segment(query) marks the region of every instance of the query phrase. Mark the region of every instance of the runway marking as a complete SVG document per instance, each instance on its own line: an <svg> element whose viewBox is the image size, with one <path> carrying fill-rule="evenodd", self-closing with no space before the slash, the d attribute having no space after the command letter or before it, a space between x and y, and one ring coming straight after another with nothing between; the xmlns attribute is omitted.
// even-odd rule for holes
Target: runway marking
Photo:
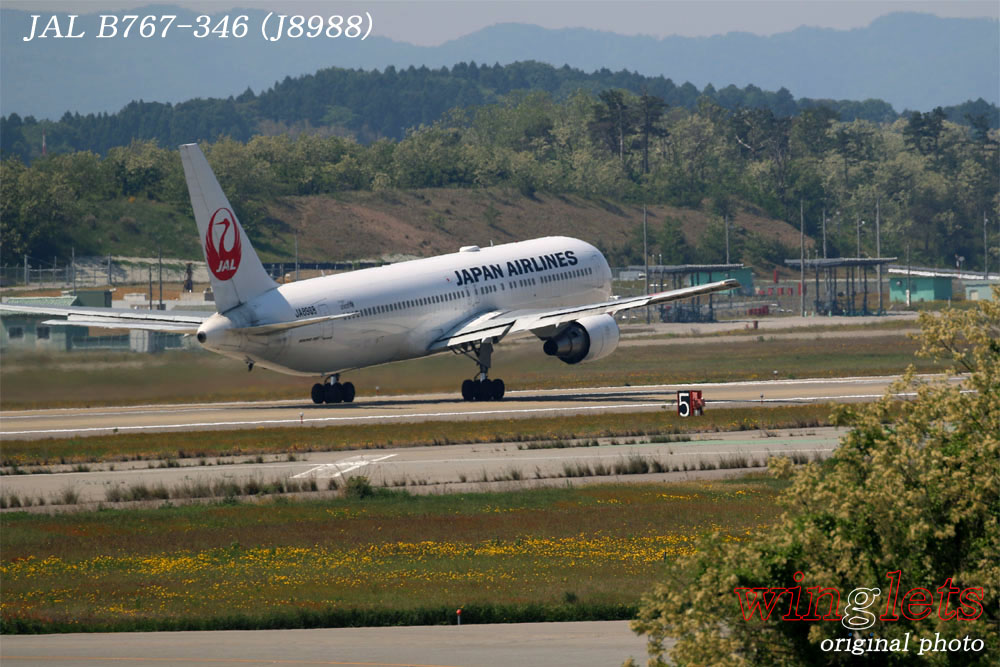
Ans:
<svg viewBox="0 0 1000 667"><path fill-rule="evenodd" d="M351 662L328 660L324 661L260 658L256 659L238 658L196 658L174 657L167 658L151 657L105 657L93 656L9 655L1 655L2 660L22 660L71 661L143 662L174 663L263 664L316 665L327 665L369 667L452 667L454 666L419 664L415 663Z"/></svg>
<svg viewBox="0 0 1000 667"><path fill-rule="evenodd" d="M347 458L337 462L317 465L311 469L299 474L293 475L292 479L302 478L312 476L319 478L328 478L333 479L367 466L372 465L390 458L396 456L396 454L390 454L377 457L373 457L370 455L361 455ZM337 471L329 475L325 474L332 471Z"/></svg>
<svg viewBox="0 0 1000 667"><path fill-rule="evenodd" d="M566 455L562 456L535 456L470 458L427 460L402 460L395 462L404 465L429 465L433 464L498 462L521 463L530 463L542 461L564 461L568 459L621 459L627 456L655 457L660 455L655 453L633 453L622 452L615 454L587 454L578 450L582 448L565 448ZM772 447L767 447L763 449L704 451L685 451L666 454L666 456L696 456L746 454L758 454L771 451ZM825 447L815 447L808 449L788 449L780 448L781 443L768 443L774 446L776 453L782 454L791 453L832 452L837 446Z"/></svg>

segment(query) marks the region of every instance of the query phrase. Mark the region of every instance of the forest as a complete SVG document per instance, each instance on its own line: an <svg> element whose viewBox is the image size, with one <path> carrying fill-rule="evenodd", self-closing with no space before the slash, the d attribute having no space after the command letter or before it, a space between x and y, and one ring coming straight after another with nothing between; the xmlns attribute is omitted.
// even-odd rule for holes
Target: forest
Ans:
<svg viewBox="0 0 1000 667"><path fill-rule="evenodd" d="M943 108L875 121L845 116L837 107L822 104L780 112L767 105L725 105L710 95L698 94L692 107L647 90L636 93L620 87L592 91L581 88L569 94L514 90L487 104L462 97L438 118L428 119L398 139L383 136L368 143L333 131L330 116L348 112L329 110L317 122L329 131L224 136L204 146L210 161L252 238L264 228L281 228L283 222L273 216L272 202L307 195L333 196L354 190L385 191L425 188L504 188L526 199L541 193L576 195L615 202L665 204L705 211L712 219L699 247L687 247L669 219L653 232L652 250L667 264L722 259L723 217L739 210L751 210L798 226L801 204L806 234L818 243L826 220L826 254L832 256L875 255L874 219L879 210L882 256L910 256L915 264L948 266L964 256L966 268L981 270L989 247L991 268L998 267L1000 173L997 132L988 114L967 114L963 124L952 122ZM14 153L0 163L2 261L15 264L23 254L44 257L106 252L106 248L88 248L88 226L120 210L115 201L148 203L181 220L191 215L178 154L150 137L100 151L54 152L27 162ZM790 248L762 247L768 241L733 228L730 253L735 262L789 256ZM641 237L621 248L605 248L616 263L641 262ZM155 224L123 217L123 225ZM301 100L307 120L317 112Z"/></svg>
<svg viewBox="0 0 1000 667"><path fill-rule="evenodd" d="M0 118L0 156L17 155L26 163L41 155L42 133L44 129L48 154L86 150L105 155L112 147L127 145L134 140L152 140L165 149L194 141L213 141L222 136L245 142L258 134L328 133L352 137L365 144L384 138L402 140L409 129L434 123L452 108L467 108L493 104L518 91L546 92L555 102L564 102L580 90L596 95L602 90L615 89L657 97L671 107L695 111L703 98L729 111L745 108L770 110L777 118L788 118L818 107L830 108L842 121L865 120L875 123L890 123L909 113L898 114L889 103L874 98L865 101L797 99L787 90L765 91L756 86L716 88L710 84L699 90L690 83L675 85L672 79L604 69L590 73L564 66L560 68L537 62L520 62L507 65L478 65L473 62L433 70L426 67L367 71L331 68L295 78L287 77L259 95L248 89L235 99L196 99L176 104L134 101L115 114L65 113L57 123L12 115ZM1000 128L1000 108L981 99L943 109L946 119L962 125L981 115L992 129Z"/></svg>

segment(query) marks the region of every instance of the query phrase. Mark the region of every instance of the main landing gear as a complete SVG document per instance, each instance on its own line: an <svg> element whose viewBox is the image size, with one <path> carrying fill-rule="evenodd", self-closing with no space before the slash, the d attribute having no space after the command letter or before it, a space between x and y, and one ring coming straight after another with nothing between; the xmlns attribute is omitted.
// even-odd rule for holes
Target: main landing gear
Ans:
<svg viewBox="0 0 1000 667"><path fill-rule="evenodd" d="M469 344L461 349L461 353L475 360L479 368L479 373L475 379L467 379L462 384L461 391L464 401L498 401L503 398L505 391L504 382L500 379L489 380L487 376L491 364L492 342L483 342L478 347L473 344Z"/></svg>
<svg viewBox="0 0 1000 667"><path fill-rule="evenodd" d="M311 393L312 400L316 404L329 403L353 403L355 396L355 388L352 382L346 382L342 384L339 381L339 375L334 375L327 378L324 383L317 383L313 385Z"/></svg>

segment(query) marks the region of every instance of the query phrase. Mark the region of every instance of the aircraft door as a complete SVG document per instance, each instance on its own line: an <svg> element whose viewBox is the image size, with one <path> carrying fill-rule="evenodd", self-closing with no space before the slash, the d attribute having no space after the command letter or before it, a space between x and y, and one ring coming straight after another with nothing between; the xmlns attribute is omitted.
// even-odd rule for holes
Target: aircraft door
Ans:
<svg viewBox="0 0 1000 667"><path fill-rule="evenodd" d="M333 332L334 322L332 320L321 323L321 338L324 340L329 340L333 338ZM330 315L329 307L325 304L318 304L317 308L320 316L325 317Z"/></svg>

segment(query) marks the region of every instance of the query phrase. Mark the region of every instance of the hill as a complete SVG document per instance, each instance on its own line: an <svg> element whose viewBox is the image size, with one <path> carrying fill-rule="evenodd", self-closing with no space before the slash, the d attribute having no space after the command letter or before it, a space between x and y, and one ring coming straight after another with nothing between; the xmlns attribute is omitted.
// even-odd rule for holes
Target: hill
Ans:
<svg viewBox="0 0 1000 667"><path fill-rule="evenodd" d="M536 194L530 198L504 188L473 189L440 188L377 192L351 192L337 197L317 196L285 198L269 206L269 213L283 224L268 226L260 238L265 261L283 261L293 256L294 232L299 232L299 250L302 261L337 261L428 256L456 251L461 246L498 244L547 235L567 235L586 240L609 254L612 261L623 262L625 248L641 251L642 206L569 195ZM652 251L667 219L679 222L685 242L691 247L703 246L713 218L701 211L664 205L647 206L647 227ZM743 207L734 214L733 236L750 233L788 247L798 247L799 231L788 224ZM724 255L704 261L723 262Z"/></svg>
<svg viewBox="0 0 1000 667"><path fill-rule="evenodd" d="M369 261L395 261L453 252L465 244L486 246L548 235L570 235L590 242L607 253L612 264L641 263L642 206L601 199L538 193L530 198L508 188L454 188L345 192L334 197L323 195L279 198L266 203L267 222L252 235L255 248L264 262L288 262L294 258L297 233L300 262ZM155 256L160 248L166 258L188 261L203 259L193 220L170 205L141 199L105 200L79 223L68 227L62 242L80 255ZM653 204L646 208L650 250L655 253L666 221L676 222L689 248L703 247L718 220L699 210ZM798 229L746 207L736 210L731 226L734 244L739 236L753 235L784 248L798 247ZM703 261L723 262L723 255L702 257Z"/></svg>
<svg viewBox="0 0 1000 667"><path fill-rule="evenodd" d="M515 104L531 92L540 91L558 103L578 96L597 98L602 91L613 89L655 96L671 107L695 111L704 100L713 102L725 110L764 109L780 119L799 116L821 107L829 110L841 121L865 120L875 123L892 123L900 117L887 102L873 98L862 101L796 98L785 88L768 92L750 83L741 89L732 84L718 90L710 84L700 91L689 82L679 86L665 76L650 77L627 71L612 72L605 69L593 73L531 61L489 66L466 63L434 70L425 67L400 70L390 67L383 72L329 68L295 78L289 77L259 95L248 89L237 97L196 99L176 104L133 101L115 114L64 114L57 123L12 115L0 118L0 156L16 155L26 163L41 156L44 132L48 154L88 150L104 155L111 149L138 140L153 140L166 149L194 141L214 141L223 136L244 142L256 135L289 135L348 136L366 144L385 138L400 140L415 128L456 118L455 110L473 114L484 105ZM946 119L967 126L977 117L990 128L1000 127L1000 108L981 99L941 109Z"/></svg>

